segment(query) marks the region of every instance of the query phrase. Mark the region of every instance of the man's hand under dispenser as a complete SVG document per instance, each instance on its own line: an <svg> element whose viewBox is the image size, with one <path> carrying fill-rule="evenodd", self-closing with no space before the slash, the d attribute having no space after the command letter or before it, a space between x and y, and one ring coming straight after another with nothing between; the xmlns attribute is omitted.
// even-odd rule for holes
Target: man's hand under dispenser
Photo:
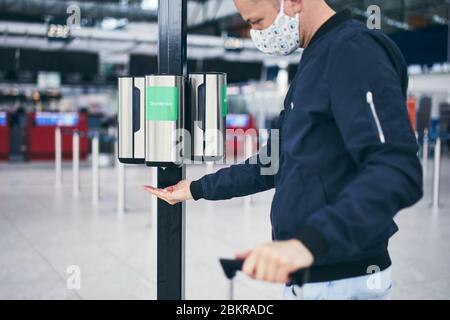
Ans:
<svg viewBox="0 0 450 320"><path fill-rule="evenodd" d="M178 184L162 189L155 188L151 186L145 185L144 190L149 193L154 195L170 204L170 205L174 205L180 202L193 199L192 195L190 191L190 187L191 181L185 180L178 182Z"/></svg>

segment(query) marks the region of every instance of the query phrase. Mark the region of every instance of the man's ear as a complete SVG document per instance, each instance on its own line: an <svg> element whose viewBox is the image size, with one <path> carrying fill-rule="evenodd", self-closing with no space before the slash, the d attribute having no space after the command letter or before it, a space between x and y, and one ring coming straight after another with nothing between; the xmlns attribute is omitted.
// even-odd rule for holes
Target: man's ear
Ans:
<svg viewBox="0 0 450 320"><path fill-rule="evenodd" d="M285 13L290 16L294 16L302 11L303 7L303 1L305 0L282 0L280 1L285 1Z"/></svg>

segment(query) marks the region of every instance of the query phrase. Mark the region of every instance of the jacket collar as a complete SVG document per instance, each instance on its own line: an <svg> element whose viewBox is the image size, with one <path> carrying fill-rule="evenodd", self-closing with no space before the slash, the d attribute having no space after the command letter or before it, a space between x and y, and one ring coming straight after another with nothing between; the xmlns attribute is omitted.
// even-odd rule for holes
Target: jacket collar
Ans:
<svg viewBox="0 0 450 320"><path fill-rule="evenodd" d="M306 49L309 47L321 37L325 35L335 28L342 24L343 23L351 19L351 12L347 9L346 9L342 11L338 13L337 13L327 20L317 31L314 35Z"/></svg>

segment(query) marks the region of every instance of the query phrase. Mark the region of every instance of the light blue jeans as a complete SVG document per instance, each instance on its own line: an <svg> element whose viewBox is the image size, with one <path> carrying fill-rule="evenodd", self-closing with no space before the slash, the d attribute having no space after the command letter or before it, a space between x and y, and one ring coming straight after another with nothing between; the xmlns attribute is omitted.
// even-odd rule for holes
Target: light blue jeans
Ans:
<svg viewBox="0 0 450 320"><path fill-rule="evenodd" d="M391 280L391 268L388 268L383 271L364 276L357 277L334 281L328 282L312 283L304 285L302 289L297 286L286 286L284 289L284 300L297 300L301 299L306 300L390 300Z"/></svg>

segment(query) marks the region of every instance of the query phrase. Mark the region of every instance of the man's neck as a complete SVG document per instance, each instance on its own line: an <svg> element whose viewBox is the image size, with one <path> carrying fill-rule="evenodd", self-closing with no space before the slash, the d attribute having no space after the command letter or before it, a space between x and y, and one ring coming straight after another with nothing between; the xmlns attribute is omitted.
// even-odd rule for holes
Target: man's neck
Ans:
<svg viewBox="0 0 450 320"><path fill-rule="evenodd" d="M329 20L336 12L328 6L325 2L319 1L312 1L308 2L310 6L305 7L300 16L300 30L301 38L303 39L302 44L302 48L307 48L315 34L325 22Z"/></svg>

